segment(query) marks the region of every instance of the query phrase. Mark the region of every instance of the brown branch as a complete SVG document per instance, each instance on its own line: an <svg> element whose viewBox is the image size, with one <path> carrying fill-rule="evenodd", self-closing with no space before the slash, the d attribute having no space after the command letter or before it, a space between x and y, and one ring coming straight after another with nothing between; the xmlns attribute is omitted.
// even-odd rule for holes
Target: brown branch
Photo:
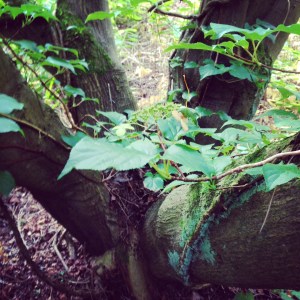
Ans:
<svg viewBox="0 0 300 300"><path fill-rule="evenodd" d="M197 16L195 15L184 15L173 12L167 12L162 10L158 8L157 8L153 10L153 12L158 14L163 15L174 17L180 18L188 20L192 20L197 18Z"/></svg>
<svg viewBox="0 0 300 300"><path fill-rule="evenodd" d="M276 68L266 65L262 63L261 62L261 66L263 66L265 68L275 71L279 71L283 73L298 74L300 74L300 72L296 71L291 71L282 69Z"/></svg>
<svg viewBox="0 0 300 300"><path fill-rule="evenodd" d="M57 290L71 296L76 296L86 298L92 297L98 297L102 296L98 293L93 291L76 291L64 285L54 281L41 271L39 267L32 259L30 254L23 241L19 231L16 225L14 220L9 211L2 198L0 196L0 208L5 218L8 222L9 226L13 232L16 242L21 254L22 254L26 261L33 271L41 280Z"/></svg>
<svg viewBox="0 0 300 300"><path fill-rule="evenodd" d="M147 11L148 13L153 12L158 14L163 15L180 18L188 20L195 19L199 16L193 15L187 15L187 16L173 12L167 12L160 9L159 6L165 3L171 1L169 0L162 0L160 1L159 1L150 7Z"/></svg>

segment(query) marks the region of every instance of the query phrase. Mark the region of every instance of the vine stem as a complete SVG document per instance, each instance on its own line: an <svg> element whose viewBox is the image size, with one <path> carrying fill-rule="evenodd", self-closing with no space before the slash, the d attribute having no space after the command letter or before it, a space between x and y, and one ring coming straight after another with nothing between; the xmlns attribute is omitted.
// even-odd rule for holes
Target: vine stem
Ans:
<svg viewBox="0 0 300 300"><path fill-rule="evenodd" d="M276 155L271 156L266 159L259 162L249 164L245 164L238 167L232 169L221 174L216 176L212 176L211 178L207 177L195 179L182 178L182 177L174 176L173 175L172 180L178 180L186 182L193 182L197 183L198 182L202 182L214 180L219 180L229 175L242 172L247 169L263 166L264 165L271 162L276 159L281 159L285 157L296 156L300 155L300 150L295 150L297 151L292 151L280 153L274 154Z"/></svg>
<svg viewBox="0 0 300 300"><path fill-rule="evenodd" d="M300 72L296 71L292 71L278 68L272 67L264 64L260 62L259 61L259 66L272 70L277 71L279 71L283 73L298 74L300 74ZM226 54L222 54L224 55L234 59L238 59L238 60L248 64L249 65L254 65L258 63L249 60L245 58L241 57L236 54L233 56L228 55Z"/></svg>
<svg viewBox="0 0 300 300"><path fill-rule="evenodd" d="M43 135L55 142L57 144L61 146L65 149L69 151L71 148L67 146L63 143L57 140L55 137L48 133L36 126L28 122L12 116L1 113L0 112L0 116L7 118L21 124L26 126L38 132L38 133Z"/></svg>

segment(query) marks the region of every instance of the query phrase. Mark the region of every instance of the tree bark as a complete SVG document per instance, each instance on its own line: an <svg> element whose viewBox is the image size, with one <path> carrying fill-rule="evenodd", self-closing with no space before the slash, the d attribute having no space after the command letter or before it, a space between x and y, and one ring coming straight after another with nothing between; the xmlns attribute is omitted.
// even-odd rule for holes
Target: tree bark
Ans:
<svg viewBox="0 0 300 300"><path fill-rule="evenodd" d="M1 69L0 74L0 92L15 98L24 104L22 112L15 114L21 122L27 122L21 125L25 134L25 138L19 133L0 134L0 169L9 171L14 175L17 185L26 186L48 211L76 237L82 242L86 244L88 249L93 253L102 253L110 248L113 244L112 234L115 221L115 215L108 207L109 196L101 181L99 174L90 172L74 172L68 177L57 182L57 178L68 158L69 150L62 140L61 135L70 135L64 128L56 114L48 107L44 106L36 96L28 87L14 65L1 49L0 54ZM111 224L111 229L108 224Z"/></svg>
<svg viewBox="0 0 300 300"><path fill-rule="evenodd" d="M20 16L14 20L7 16L1 17L0 24L1 33L8 38L12 38L16 40L26 39L31 40L39 44L51 43L58 46L73 48L78 50L80 58L86 60L90 69L86 72L78 71L77 75L67 70L64 73L57 76L62 85L69 85L80 88L85 91L86 97L99 99L99 104L92 101L85 101L74 109L73 104L78 105L79 99L69 99L68 105L75 121L80 125L83 122L94 123L94 120L88 117L88 115L96 115L96 110L109 111L117 111L122 112L126 109L136 110L136 104L128 83L125 72L119 61L113 36L113 31L111 23L109 19L90 22L86 25L85 20L89 13L100 10L107 11L108 7L107 0L95 1L86 1L60 0L57 4L57 16L60 22L54 22L48 23L42 18L38 18L28 25L23 27L24 17ZM76 25L75 29L67 29L72 25ZM65 59L73 59L74 57L63 57ZM48 69L50 71L55 72L55 70Z"/></svg>
<svg viewBox="0 0 300 300"><path fill-rule="evenodd" d="M192 60L202 66L205 59L212 59L217 63L228 64L228 59L221 55L216 55L206 51L192 50L178 50L173 53L172 58L178 57L183 61L182 65L170 70L170 89L178 89L185 91L196 92L197 96L194 97L189 104L193 107L200 106L216 111L223 111L235 119L251 119L254 115L257 109L259 103L263 96L266 86L261 87L257 87L254 83L247 80L239 80L230 76L212 76L204 80L200 80L199 68L189 69L184 69L183 64ZM242 1L236 0L224 1L206 0L202 2L200 11L203 17L194 23L197 27L186 31L183 35L182 42L196 43L199 42L212 44L212 41L205 39L200 27L207 26L211 23L216 23L233 25L239 27L244 27L246 23L251 25L255 24L257 19L264 21L276 26L282 23L289 25L298 21L300 14L300 5L298 1L267 0L269 1L249 0ZM276 44L266 40L260 58L263 63L271 65L277 57L288 35L280 33L276 38ZM202 118L198 124L202 127L207 127L220 128L223 123L217 115L209 118ZM207 139L203 138L198 141L211 143L211 139ZM268 75L270 78L270 72L266 71ZM178 101L183 101L179 96ZM212 8L207 10L207 6Z"/></svg>
<svg viewBox="0 0 300 300"><path fill-rule="evenodd" d="M300 289L299 260L298 254L300 249L299 233L300 229L300 206L299 201L300 181L296 180L286 185L277 187L274 191L266 192L263 182L255 180L255 184L243 190L232 189L215 192L203 191L204 185L182 186L174 190L162 201L155 204L148 213L144 226L143 241L143 247L152 272L156 277L162 280L179 281L192 286L207 282L229 286L235 286L253 288L285 288ZM266 153L270 154L274 151L286 151L299 148L300 134L288 143L278 145L270 151L266 149ZM187 232L196 227L195 222L202 225L190 245L185 247L189 240L186 236ZM206 211L200 212L205 203L213 203L217 197L219 204L207 216ZM273 203L265 225L260 232L271 198ZM228 187L228 182L236 182L237 175L225 180L224 187ZM176 264L176 257L180 257L183 263Z"/></svg>
<svg viewBox="0 0 300 300"><path fill-rule="evenodd" d="M128 84L125 72L119 61L117 54L113 36L113 31L111 23L109 19L98 21L89 22L86 29L81 33L66 29L72 24L79 26L86 27L84 22L88 14L97 11L108 11L108 0L93 1L59 0L58 3L58 10L57 14L61 21L60 24L61 28L58 30L62 36L63 45L67 47L78 49L80 56L85 58L89 64L89 71L86 73L79 73L77 76L71 75L70 81L72 86L81 87L86 93L88 97L97 98L101 101L98 105L91 101L86 101L74 110L73 114L78 122L82 121L87 115L95 115L95 110L116 111L122 112L126 109L136 110L136 104Z"/></svg>

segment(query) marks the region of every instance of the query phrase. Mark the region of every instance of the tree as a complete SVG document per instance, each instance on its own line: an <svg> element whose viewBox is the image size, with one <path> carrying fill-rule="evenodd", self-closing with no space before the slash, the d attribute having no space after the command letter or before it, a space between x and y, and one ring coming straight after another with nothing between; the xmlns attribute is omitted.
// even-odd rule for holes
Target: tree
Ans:
<svg viewBox="0 0 300 300"><path fill-rule="evenodd" d="M174 284L178 282L192 286L205 282L244 287L283 288L299 289L299 264L298 255L300 248L298 236L300 224L298 214L300 207L298 202L299 180L295 180L276 188L276 192L266 191L261 176L253 180L248 175L232 174L222 179L223 190L209 190L206 185L181 186L162 199L158 199L147 210L147 214L138 228L131 227L125 244L120 238L122 232L117 211L110 208L111 196L105 182L97 171L75 170L57 182L57 178L69 158L70 148L61 138L61 134L68 135L70 130L85 131L81 125L87 116L95 117L97 110L107 111L112 110L122 111L126 108L136 108L123 71L118 61L109 19L84 23L87 15L95 11L108 11L107 1L94 1L78 2L70 0L58 0L57 16L60 22L46 22L44 18L35 18L28 26L20 27L25 18L23 13L15 19L3 14L0 21L3 42L14 55L15 53L6 40L11 37L17 40L29 39L41 45L49 42L53 45L78 49L80 57L84 57L90 66L88 71L75 74L71 70L57 75L62 86L81 87L89 98L100 98L100 102L86 101L79 105L77 97L69 97L67 105L72 116L66 115L69 130L64 126L55 112L41 104L38 97L23 79L13 62L4 51L0 50L0 92L16 99L24 104L24 108L10 118L21 126L24 136L17 132L8 132L0 135L0 169L10 171L18 185L26 186L43 206L81 242L85 243L89 253L101 254L111 250L124 271L124 276L134 296L139 299L154 299L158 297L157 279ZM212 77L199 83L199 77L192 69L183 76L184 68L172 70L173 86L198 92L192 101L193 107L200 104L215 110L221 110L238 119L251 119L266 85L257 87L245 79L232 84L229 77L224 82ZM252 24L259 18L276 26L281 23L288 25L296 22L300 14L300 6L297 1L266 1L262 4L258 1L212 1L202 1L201 11L196 22L206 25L212 22L236 25L242 27L247 22ZM298 134L235 162L236 166L262 160L278 153L299 150L299 138ZM194 61L199 62L210 56L217 63L227 63L225 58L216 57L209 52L183 49L174 53L186 62ZM268 43L262 50L263 62L268 66L276 58L288 35L280 34L276 38L276 43ZM197 29L184 32L183 39L192 43L204 41L203 34ZM259 230L271 198L274 203L266 224L260 233ZM221 126L221 119L204 118L202 126L211 127L211 121L217 128ZM133 197L133 191L128 184L119 187L128 198ZM183 233L182 226L193 231L183 245L181 241ZM294 154L293 163L299 164L299 157ZM71 54L63 54L65 59L72 59ZM52 64L48 71L56 74ZM70 30L69 25L76 25L75 29ZM227 188L238 184L240 188ZM48 61L52 54L46 53Z"/></svg>

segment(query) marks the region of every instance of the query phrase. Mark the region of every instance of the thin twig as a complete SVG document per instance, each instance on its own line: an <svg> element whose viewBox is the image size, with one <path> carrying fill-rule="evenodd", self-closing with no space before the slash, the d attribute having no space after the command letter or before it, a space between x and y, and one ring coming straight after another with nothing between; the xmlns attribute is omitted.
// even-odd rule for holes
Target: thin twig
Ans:
<svg viewBox="0 0 300 300"><path fill-rule="evenodd" d="M257 63L240 56L236 54L234 54L234 57L244 61L245 62L249 64L256 65L258 65L265 68L275 71L279 71L283 73L298 74L300 74L300 72L296 71L292 71L278 68L272 67L264 64L260 62L259 63L259 64ZM222 55L229 56L225 54L224 54Z"/></svg>
<svg viewBox="0 0 300 300"><path fill-rule="evenodd" d="M272 194L268 207L263 223L260 229L259 233L261 233L265 225L270 212L271 206L275 195L276 189L277 188L275 188ZM294 157L293 155L289 160L288 163L290 163Z"/></svg>
<svg viewBox="0 0 300 300"><path fill-rule="evenodd" d="M153 12L158 14L163 15L179 18L185 19L188 20L196 19L198 17L194 15L184 15L173 12L167 12L162 10L158 8L157 8L153 10Z"/></svg>
<svg viewBox="0 0 300 300"><path fill-rule="evenodd" d="M38 133L43 135L55 142L57 144L63 147L64 149L68 150L72 149L63 143L57 140L55 137L41 129L33 124L30 123L26 121L6 114L0 113L0 116L7 118L21 124L33 129L38 132Z"/></svg>
<svg viewBox="0 0 300 300"><path fill-rule="evenodd" d="M268 207L264 220L260 229L259 233L261 233L265 225L270 212L271 206L275 195L276 189L277 188L275 188L272 194L271 199L269 203Z"/></svg>
<svg viewBox="0 0 300 300"><path fill-rule="evenodd" d="M290 12L291 5L290 0L287 0L287 11L285 15L285 17L282 23L281 24L285 25L287 19ZM280 33L281 32L277 32L276 37L275 35L275 40L277 40L277 38Z"/></svg>
<svg viewBox="0 0 300 300"><path fill-rule="evenodd" d="M54 249L56 254L60 260L62 264L66 271L67 272L69 273L69 269L62 256L58 248L59 242L60 244L60 238L58 241L58 236L60 231L58 231L57 233L56 231L55 237L54 237L52 245ZM63 237L63 232L62 235Z"/></svg>
<svg viewBox="0 0 300 300"><path fill-rule="evenodd" d="M148 12L152 12L154 10L158 8L158 6L159 6L165 3L171 1L169 0L162 0L160 1L159 1L151 6L148 10Z"/></svg>

